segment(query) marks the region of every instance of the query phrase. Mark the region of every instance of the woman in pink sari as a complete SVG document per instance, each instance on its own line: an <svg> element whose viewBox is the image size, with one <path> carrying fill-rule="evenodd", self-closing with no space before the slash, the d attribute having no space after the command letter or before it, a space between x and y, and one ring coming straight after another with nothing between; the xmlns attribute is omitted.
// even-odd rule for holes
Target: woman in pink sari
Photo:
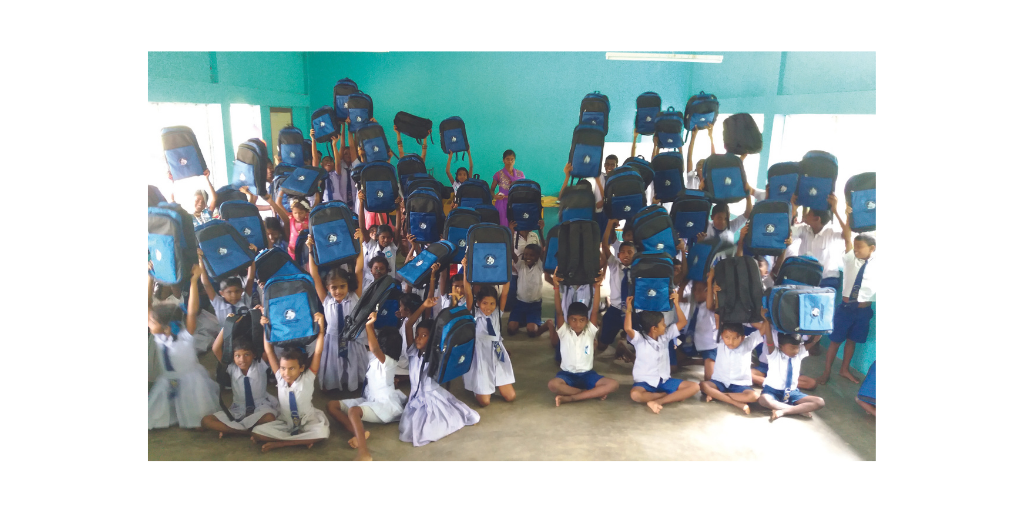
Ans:
<svg viewBox="0 0 1024 512"><path fill-rule="evenodd" d="M508 226L508 222L506 217L507 201L507 196L512 183L517 180L525 179L525 175L521 171L514 169L514 165L516 157L514 151L510 149L504 152L503 157L504 167L493 176L492 187L492 193L496 200L494 204L499 213L500 221L502 226ZM497 187L497 194L494 193Z"/></svg>

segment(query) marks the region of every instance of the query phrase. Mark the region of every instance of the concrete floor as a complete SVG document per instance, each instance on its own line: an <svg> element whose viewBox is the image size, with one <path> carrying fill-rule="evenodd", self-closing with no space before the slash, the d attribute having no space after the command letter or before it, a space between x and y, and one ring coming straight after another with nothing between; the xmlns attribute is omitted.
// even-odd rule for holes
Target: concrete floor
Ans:
<svg viewBox="0 0 1024 512"><path fill-rule="evenodd" d="M451 393L481 413L481 422L421 448L398 441L398 423L366 426L372 433L368 446L375 460L781 460L805 462L849 460L876 460L875 418L865 413L854 401L859 386L833 373L833 380L810 393L825 399L826 406L809 417L784 418L769 424L769 411L753 403L749 417L734 407L720 402L705 403L699 394L683 402L667 405L659 415L630 400L631 366L600 357L595 360L595 371L620 381L620 389L603 402L594 400L554 407L554 395L545 387L558 370L546 335L530 340L523 332L504 341L514 365L517 399L507 404L495 393L490 406L481 409L459 379L452 383ZM176 428L152 430L148 433L149 460L351 460L356 452L346 444L351 435L332 419L330 437L311 448L291 447L263 453L245 437L219 437L213 432L197 432ZM334 391L314 394L314 406L325 411L327 400L357 397L359 393ZM818 376L823 368L824 353L803 360L803 375ZM687 366L672 375L680 379L701 381L703 367ZM554 317L551 286L544 290L544 318ZM199 357L213 375L216 362L211 351ZM230 391L225 391L225 403L230 403ZM277 396L273 384L268 391Z"/></svg>

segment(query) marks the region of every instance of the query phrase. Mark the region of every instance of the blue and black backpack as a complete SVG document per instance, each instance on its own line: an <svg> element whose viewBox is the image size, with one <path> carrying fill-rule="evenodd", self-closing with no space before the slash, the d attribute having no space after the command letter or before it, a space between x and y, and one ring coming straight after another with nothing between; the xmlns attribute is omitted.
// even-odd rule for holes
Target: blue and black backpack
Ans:
<svg viewBox="0 0 1024 512"><path fill-rule="evenodd" d="M286 251L277 247L273 247L259 252L255 259L255 275L257 282L264 285L272 278L279 275L283 276L288 275L301 274L306 273L298 267Z"/></svg>
<svg viewBox="0 0 1024 512"><path fill-rule="evenodd" d="M782 285L800 285L816 287L820 285L822 278L823 270L823 266L815 257L808 255L803 256L789 257L784 260L779 270L779 274L777 282Z"/></svg>
<svg viewBox="0 0 1024 512"><path fill-rule="evenodd" d="M476 326L473 316L464 306L453 306L440 311L435 322L435 327L430 339L422 364L424 368L420 371L442 385L468 372L471 367L474 354Z"/></svg>
<svg viewBox="0 0 1024 512"><path fill-rule="evenodd" d="M776 330L782 333L804 335L819 335L830 334L833 329L834 308L836 291L831 288L783 285L771 288L763 294L761 305L768 311L767 319Z"/></svg>
<svg viewBox="0 0 1024 512"><path fill-rule="evenodd" d="M645 186L649 187L653 183L654 177L654 171L650 163L641 155L637 155L626 159L622 165L623 167L627 166L640 175L644 180ZM613 174L616 170L612 170L609 175Z"/></svg>
<svg viewBox="0 0 1024 512"><path fill-rule="evenodd" d="M700 93L692 96L688 100L684 112L683 118L685 129L692 132L693 131L707 128L714 125L719 109L719 102L714 94L708 94L701 90Z"/></svg>
<svg viewBox="0 0 1024 512"><path fill-rule="evenodd" d="M356 83L350 79L345 78L338 81L334 87L334 108L336 117L339 122L346 122L349 116L348 107L348 99L351 94L358 92L358 87Z"/></svg>
<svg viewBox="0 0 1024 512"><path fill-rule="evenodd" d="M161 139L166 162L173 181L195 176L201 176L207 167L195 135L188 126L175 126L161 129Z"/></svg>
<svg viewBox="0 0 1024 512"><path fill-rule="evenodd" d="M459 116L454 116L446 119L440 123L439 128L441 135L441 141L442 151L446 154L453 154L468 151L469 147L468 138L464 121Z"/></svg>
<svg viewBox="0 0 1024 512"><path fill-rule="evenodd" d="M230 183L233 188L239 189L244 186L249 187L250 191L260 197L267 194L266 177L267 162L259 146L250 140L240 144L236 151L236 158L231 169Z"/></svg>
<svg viewBox="0 0 1024 512"><path fill-rule="evenodd" d="M301 348L316 340L319 333L319 327L312 316L319 311L320 305L312 278L306 273L288 274L279 273L270 278L263 286L263 305L264 315L268 317L270 324L267 329L267 341L276 346L284 348Z"/></svg>
<svg viewBox="0 0 1024 512"><path fill-rule="evenodd" d="M149 225L148 244L149 261L153 264L153 270L149 271L156 281L169 285L179 285L190 278L193 264L198 263L197 246L192 217L176 203L165 203L148 208L148 221Z"/></svg>
<svg viewBox="0 0 1024 512"><path fill-rule="evenodd" d="M446 272L452 260L455 248L451 241L441 240L430 244L414 258L398 269L397 274L407 283L414 288L423 288L428 284L431 277L431 266L436 263L440 264L440 272Z"/></svg>
<svg viewBox="0 0 1024 512"><path fill-rule="evenodd" d="M244 274L248 268L253 262L256 254L249 249L249 241L236 228L226 221L218 219L213 219L196 227L195 234L198 245L203 251L203 257L208 275L215 281L227 276Z"/></svg>
<svg viewBox="0 0 1024 512"><path fill-rule="evenodd" d="M640 135L653 135L655 132L655 119L661 111L661 98L657 93L648 91L638 96L636 100L636 114L634 124L635 131Z"/></svg>
<svg viewBox="0 0 1024 512"><path fill-rule="evenodd" d="M398 176L402 190L406 190L408 179L413 176L429 176L426 169L424 160L419 154L410 153L400 158L397 163L396 167ZM403 196L407 194L403 193Z"/></svg>
<svg viewBox="0 0 1024 512"><path fill-rule="evenodd" d="M507 227L484 222L468 229L467 242L465 278L467 282L474 284L505 284L511 280L512 272L512 243L511 234Z"/></svg>
<svg viewBox="0 0 1024 512"><path fill-rule="evenodd" d="M391 151L383 127L374 122L367 122L360 127L355 133L357 142L363 150L367 162L382 162L389 161L391 157Z"/></svg>
<svg viewBox="0 0 1024 512"><path fill-rule="evenodd" d="M587 94L581 102L580 113L578 124L592 126L600 129L603 135L607 135L608 131L608 121L610 109L610 103L607 96L597 91L593 93Z"/></svg>
<svg viewBox="0 0 1024 512"><path fill-rule="evenodd" d="M431 189L421 188L412 192L406 200L405 207L408 217L409 232L414 236L416 241L430 243L439 241L445 218L442 202L439 196Z"/></svg>
<svg viewBox="0 0 1024 512"><path fill-rule="evenodd" d="M377 213L390 213L396 209L396 194L398 190L398 183L395 168L388 162L368 162L362 168L360 174L361 185L366 195L366 211Z"/></svg>
<svg viewBox="0 0 1024 512"><path fill-rule="evenodd" d="M605 132L599 127L581 123L575 128L573 133L569 161L572 165L571 176L576 177L596 177L600 175L603 164L603 155Z"/></svg>
<svg viewBox="0 0 1024 512"><path fill-rule="evenodd" d="M671 310L670 299L674 274L674 265L673 260L666 252L652 251L645 251L637 254L634 259L631 266L631 280L628 292L633 298L633 307L639 311L655 311L663 312Z"/></svg>
<svg viewBox="0 0 1024 512"><path fill-rule="evenodd" d="M829 210L828 197L835 189L835 184L838 174L838 163L836 157L828 152L812 150L807 152L799 163L800 175L797 191L797 205L808 207L817 210Z"/></svg>
<svg viewBox="0 0 1024 512"><path fill-rule="evenodd" d="M609 219L631 219L642 209L646 206L647 201L646 194L646 185L642 177L628 166L622 166L609 174L604 188L605 196L605 212Z"/></svg>
<svg viewBox="0 0 1024 512"><path fill-rule="evenodd" d="M473 207L475 211L481 216L481 222L485 223L500 224L500 215L496 207L491 204L479 204Z"/></svg>
<svg viewBox="0 0 1024 512"><path fill-rule="evenodd" d="M449 213L445 221L443 234L442 235L444 239L452 243L455 251L452 258L453 262L460 262L465 255L466 251L468 230L473 226L481 223L480 215L475 209L466 207L455 207Z"/></svg>
<svg viewBox="0 0 1024 512"><path fill-rule="evenodd" d="M360 253L361 248L354 236L358 226L349 207L343 201L332 201L315 206L310 213L308 222L310 234L314 240L313 260L319 266L354 263Z"/></svg>
<svg viewBox="0 0 1024 512"><path fill-rule="evenodd" d="M753 206L749 221L749 229L746 237L742 241L744 248L744 254L781 256L786 250L785 240L790 236L791 205L787 202L779 201L761 201Z"/></svg>
<svg viewBox="0 0 1024 512"><path fill-rule="evenodd" d="M329 142L331 138L339 134L341 129L341 123L338 119L334 108L326 105L313 112L311 116L311 122L314 132L314 137L317 143L322 143Z"/></svg>
<svg viewBox="0 0 1024 512"><path fill-rule="evenodd" d="M676 248L677 236L671 217L665 208L659 205L651 205L641 210L633 219L633 228L634 242L638 244L637 252L664 252L672 256L678 252Z"/></svg>
<svg viewBox="0 0 1024 512"><path fill-rule="evenodd" d="M265 249L270 245L264 222L257 206L246 201L227 201L220 206L220 215L222 219L231 225L251 244L256 246L258 252Z"/></svg>
<svg viewBox="0 0 1024 512"><path fill-rule="evenodd" d="M304 165L304 151L305 141L302 132L291 124L279 130L278 147L282 163L297 167Z"/></svg>
<svg viewBox="0 0 1024 512"><path fill-rule="evenodd" d="M483 180L479 179L479 175L475 174L472 178L469 178L461 184L456 194L456 205L463 207L473 207L479 204L492 204L491 187Z"/></svg>
<svg viewBox="0 0 1024 512"><path fill-rule="evenodd" d="M557 267L558 261L559 240L560 224L557 224L551 228L547 236L547 244L545 252L544 267L544 271L548 273L553 273Z"/></svg>
<svg viewBox="0 0 1024 512"><path fill-rule="evenodd" d="M314 195L323 190L323 181L327 178L327 173L323 168L317 167L298 166L294 169L280 185L280 189L287 195L298 197L305 197Z"/></svg>
<svg viewBox="0 0 1024 512"><path fill-rule="evenodd" d="M575 220L593 220L596 203L593 190L590 183L583 182L572 186L566 187L559 201L559 222L563 222Z"/></svg>
<svg viewBox="0 0 1024 512"><path fill-rule="evenodd" d="M670 106L667 111L662 111L655 119L655 133L658 139L658 147L662 149L678 149L682 147L683 143L683 113L676 111Z"/></svg>
<svg viewBox="0 0 1024 512"><path fill-rule="evenodd" d="M793 194L797 192L800 173L799 162L780 162L770 166L767 172L766 200L790 202Z"/></svg>
<svg viewBox="0 0 1024 512"><path fill-rule="evenodd" d="M541 187L536 181L523 179L513 182L509 190L506 216L509 222L516 222L516 229L520 231L532 231L538 229L542 210L541 202L542 198Z"/></svg>
<svg viewBox="0 0 1024 512"><path fill-rule="evenodd" d="M684 188L684 161L681 152L664 152L655 156L651 163L653 169L654 197L660 201L665 202L673 201Z"/></svg>
<svg viewBox="0 0 1024 512"><path fill-rule="evenodd" d="M671 215L674 226L679 236L689 242L695 240L700 233L706 233L712 205L704 191L683 189L672 203Z"/></svg>
<svg viewBox="0 0 1024 512"><path fill-rule="evenodd" d="M702 170L704 186L712 203L730 203L742 201L747 197L745 175L742 159L734 154L728 153L726 154L713 154L705 159Z"/></svg>
<svg viewBox="0 0 1024 512"><path fill-rule="evenodd" d="M345 318L345 326L341 333L341 339L350 342L356 339L365 329L365 325L371 312L378 312L376 324L377 328L385 326L382 321L389 325L398 325L393 315L398 306L395 291L400 295L400 288L396 280L387 274L374 281L362 294L356 305Z"/></svg>
<svg viewBox="0 0 1024 512"><path fill-rule="evenodd" d="M845 186L846 203L853 208L850 223L851 230L855 232L875 231L876 227L875 213L876 209L876 181L875 172L866 172L850 177Z"/></svg>
<svg viewBox="0 0 1024 512"><path fill-rule="evenodd" d="M373 109L373 103L372 98L367 94L360 91L349 94L348 98L348 121L350 133L356 133L374 118Z"/></svg>
<svg viewBox="0 0 1024 512"><path fill-rule="evenodd" d="M723 240L718 237L709 237L699 242L692 244L687 253L686 257L688 269L686 279L692 281L702 281L706 279L709 272L716 262L724 258L733 256L735 252L735 245L730 241Z"/></svg>

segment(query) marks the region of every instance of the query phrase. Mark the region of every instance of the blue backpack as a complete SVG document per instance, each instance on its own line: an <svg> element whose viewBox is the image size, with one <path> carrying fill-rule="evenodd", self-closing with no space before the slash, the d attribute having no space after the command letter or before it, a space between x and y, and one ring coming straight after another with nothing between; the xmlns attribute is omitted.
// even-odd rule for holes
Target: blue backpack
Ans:
<svg viewBox="0 0 1024 512"><path fill-rule="evenodd" d="M191 276L192 266L198 262L196 238L191 216L176 203L164 203L148 208L148 221L149 225L148 244L149 261L153 264L153 270L149 271L156 281L169 285L177 285L184 282Z"/></svg>
<svg viewBox="0 0 1024 512"><path fill-rule="evenodd" d="M692 281L701 281L706 279L711 268L719 261L727 257L731 257L735 252L735 245L730 241L723 240L718 237L708 237L702 241L693 244L687 253L686 257L688 269L686 279Z"/></svg>
<svg viewBox="0 0 1024 512"><path fill-rule="evenodd" d="M308 222L310 234L314 240L314 250L312 256L317 265L354 263L360 253L361 248L354 236L358 226L349 207L343 201L331 201L314 207L310 213Z"/></svg>
<svg viewBox="0 0 1024 512"><path fill-rule="evenodd" d="M587 94L581 102L579 121L578 125L587 125L601 129L602 135L607 135L608 129L608 120L610 109L610 103L607 96L603 95L598 90L593 93Z"/></svg>
<svg viewBox="0 0 1024 512"><path fill-rule="evenodd" d="M449 213L445 221L442 237L453 245L455 251L452 257L452 261L456 262L460 262L465 255L467 243L468 230L474 225L481 223L480 214L474 208L460 207L455 207Z"/></svg>
<svg viewBox="0 0 1024 512"><path fill-rule="evenodd" d="M339 134L342 125L338 119L334 108L325 105L314 112L311 116L311 122L314 132L314 137L317 143L322 143L329 142L331 138Z"/></svg>
<svg viewBox="0 0 1024 512"><path fill-rule="evenodd" d="M575 220L593 220L596 202L593 191L589 183L581 183L564 188L565 189L559 201L559 222L563 222Z"/></svg>
<svg viewBox="0 0 1024 512"><path fill-rule="evenodd" d="M240 144L236 151L236 158L230 171L230 182L232 187L238 189L244 186L249 187L250 191L260 197L266 194L266 170L267 164L258 145L251 141L247 141Z"/></svg>
<svg viewBox="0 0 1024 512"><path fill-rule="evenodd" d="M665 202L673 201L684 188L684 161L681 152L664 152L655 156L651 163L653 169L654 197L660 201Z"/></svg>
<svg viewBox="0 0 1024 512"><path fill-rule="evenodd" d="M366 211L377 213L390 213L396 209L396 195L398 188L398 183L394 167L388 162L369 162L363 166L360 175L362 187L366 194Z"/></svg>
<svg viewBox="0 0 1024 512"><path fill-rule="evenodd" d="M548 273L553 273L557 266L559 239L560 224L557 224L551 228L547 236L547 244L545 252L544 267L544 271Z"/></svg>
<svg viewBox="0 0 1024 512"><path fill-rule="evenodd" d="M604 187L606 215L611 219L631 219L646 206L647 200L645 193L646 187L643 178L629 167L625 166L616 169L610 174Z"/></svg>
<svg viewBox="0 0 1024 512"><path fill-rule="evenodd" d="M385 326L382 321L391 326L397 325L397 320L393 316L398 307L398 301L395 297L395 292L400 293L399 285L391 276L386 274L369 285L363 292L356 305L345 318L345 325L340 336L343 341L352 342L365 330L365 325L370 313L377 312L378 316L374 326L378 328Z"/></svg>
<svg viewBox="0 0 1024 512"><path fill-rule="evenodd" d="M272 278L278 276L301 274L305 273L297 267L292 259L286 251L276 247L273 247L259 252L255 259L255 275L257 282L264 285Z"/></svg>
<svg viewBox="0 0 1024 512"><path fill-rule="evenodd" d="M456 205L463 207L473 207L479 204L492 204L492 199L490 186L484 181L479 179L479 175L475 175L468 179L461 184L456 194Z"/></svg>
<svg viewBox="0 0 1024 512"><path fill-rule="evenodd" d="M301 131L295 127L290 125L283 128L279 131L278 143L278 147L282 163L297 167L304 165L304 150L305 140Z"/></svg>
<svg viewBox="0 0 1024 512"><path fill-rule="evenodd" d="M280 185L280 189L284 191L285 194L298 197L303 197L311 196L322 190L323 182L327 176L327 172L319 167L311 167L301 166L295 168L289 175Z"/></svg>
<svg viewBox="0 0 1024 512"><path fill-rule="evenodd" d="M832 333L835 298L835 290L828 288L783 285L770 288L762 297L762 306L768 311L767 318L773 327L780 333L806 335L823 335Z"/></svg>
<svg viewBox="0 0 1024 512"><path fill-rule="evenodd" d="M232 226L251 244L256 246L259 252L269 247L269 241L265 226L257 206L246 201L228 201L220 205L220 212L221 218Z"/></svg>
<svg viewBox="0 0 1024 512"><path fill-rule="evenodd" d="M270 343L283 348L301 348L316 340L319 333L319 327L312 316L319 311L320 305L312 278L307 273L276 275L268 280L263 286L263 302L264 314L270 321L267 338Z"/></svg>
<svg viewBox="0 0 1024 512"><path fill-rule="evenodd" d="M360 91L352 93L348 96L348 121L350 133L358 132L364 125L371 122L374 117L373 110L373 102L371 97Z"/></svg>
<svg viewBox="0 0 1024 512"><path fill-rule="evenodd" d="M467 248L466 257L468 265L465 271L465 278L468 283L477 284L504 284L511 281L512 273L512 243L511 234L507 227L488 223L481 223L470 228L467 235Z"/></svg>
<svg viewBox="0 0 1024 512"><path fill-rule="evenodd" d="M496 207L491 204L479 204L474 206L474 210L480 215L481 222L485 223L500 224L500 215Z"/></svg>
<svg viewBox="0 0 1024 512"><path fill-rule="evenodd" d="M845 188L846 203L853 208L850 223L851 230L855 232L864 232L876 230L875 212L876 208L876 178L874 172L865 172L851 177L846 183Z"/></svg>
<svg viewBox="0 0 1024 512"><path fill-rule="evenodd" d="M453 306L440 311L434 323L435 327L430 339L422 364L421 375L425 375L442 384L465 374L471 367L474 354L476 325L472 314L463 306Z"/></svg>
<svg viewBox="0 0 1024 512"><path fill-rule="evenodd" d="M793 194L797 191L800 174L799 162L780 162L770 166L767 172L766 200L790 202Z"/></svg>
<svg viewBox="0 0 1024 512"><path fill-rule="evenodd" d="M334 87L334 108L336 117L339 122L344 122L348 120L349 113L348 108L348 99L351 94L358 92L358 87L356 83L350 79L345 78L338 81Z"/></svg>
<svg viewBox="0 0 1024 512"><path fill-rule="evenodd" d="M397 274L407 283L414 288L423 288L428 284L431 277L431 266L436 263L440 264L440 272L447 272L449 266L452 261L452 256L456 250L451 241L441 240L430 244L415 257L398 270Z"/></svg>
<svg viewBox="0 0 1024 512"><path fill-rule="evenodd" d="M636 105L637 109L634 124L636 132L641 135L653 135L655 132L655 119L661 111L661 98L657 93L648 91L638 96L636 100Z"/></svg>
<svg viewBox="0 0 1024 512"><path fill-rule="evenodd" d="M779 270L779 275L778 282L782 285L799 285L816 287L820 285L823 272L823 267L815 257L808 255L785 258Z"/></svg>
<svg viewBox="0 0 1024 512"><path fill-rule="evenodd" d="M711 202L716 203L730 203L742 201L747 197L745 175L742 160L735 154L714 154L705 159L702 170L704 185Z"/></svg>
<svg viewBox="0 0 1024 512"><path fill-rule="evenodd" d="M790 236L791 203L781 201L761 201L753 206L749 220L750 226L746 238L742 241L745 255L764 255L781 256L786 250L785 240Z"/></svg>
<svg viewBox="0 0 1024 512"><path fill-rule="evenodd" d="M196 138L192 130L186 126L175 126L161 129L161 139L166 162L173 181L195 176L201 176L207 167Z"/></svg>
<svg viewBox="0 0 1024 512"><path fill-rule="evenodd" d="M666 252L645 251L636 255L631 266L631 279L629 294L634 297L632 306L638 311L654 311L665 312L671 309L669 296L672 292L672 283L674 275L674 265L673 260Z"/></svg>
<svg viewBox="0 0 1024 512"><path fill-rule="evenodd" d="M414 177L425 177L429 176L425 167L425 163L419 154L410 153L399 159L396 166L398 176L404 197L408 180Z"/></svg>
<svg viewBox="0 0 1024 512"><path fill-rule="evenodd" d="M541 186L535 181L523 179L513 182L509 190L506 216L509 222L516 222L516 229L522 231L531 231L539 229L539 222L541 218L542 207L541 203L542 197Z"/></svg>
<svg viewBox="0 0 1024 512"><path fill-rule="evenodd" d="M857 397L860 400L876 406L876 362L872 362L858 392Z"/></svg>
<svg viewBox="0 0 1024 512"><path fill-rule="evenodd" d="M708 94L701 90L700 93L692 96L688 100L684 112L683 120L686 130L693 131L707 128L714 125L719 108L719 102L714 94Z"/></svg>
<svg viewBox="0 0 1024 512"><path fill-rule="evenodd" d="M389 161L391 157L391 151L384 130L378 123L372 122L367 122L362 125L356 133L357 142L363 150L367 162L382 162Z"/></svg>
<svg viewBox="0 0 1024 512"><path fill-rule="evenodd" d="M600 175L603 163L603 153L605 134L600 128L587 124L580 124L575 128L573 133L569 161L572 165L571 176L576 177L596 177Z"/></svg>
<svg viewBox="0 0 1024 512"><path fill-rule="evenodd" d="M634 242L638 245L637 252L664 252L672 256L678 252L676 248L677 236L670 216L665 208L659 205L651 205L641 210L633 219L633 226Z"/></svg>
<svg viewBox="0 0 1024 512"><path fill-rule="evenodd" d="M835 184L838 174L838 165L836 157L824 151L808 151L799 163L800 175L797 191L797 204L817 210L830 210L827 197L834 192Z"/></svg>
<svg viewBox="0 0 1024 512"><path fill-rule="evenodd" d="M230 224L224 220L214 219L198 226L195 232L198 245L203 251L203 258L208 275L214 280L218 280L226 276L244 274L248 268L253 262L256 254L249 249L249 241Z"/></svg>
<svg viewBox="0 0 1024 512"><path fill-rule="evenodd" d="M453 116L442 121L439 126L441 134L441 139L442 151L446 154L450 154L468 151L469 147L468 138L464 121L459 116Z"/></svg>
<svg viewBox="0 0 1024 512"><path fill-rule="evenodd" d="M409 221L409 231L418 242L435 242L439 240L445 217L441 200L434 191L421 188L412 192L407 199L405 205Z"/></svg>
<svg viewBox="0 0 1024 512"><path fill-rule="evenodd" d="M678 149L682 147L683 143L683 113L676 111L670 106L667 110L660 113L655 119L655 133L658 138L658 147L662 149Z"/></svg>
<svg viewBox="0 0 1024 512"><path fill-rule="evenodd" d="M705 191L683 189L672 203L671 215L673 224L679 236L689 241L695 240L699 234L707 232L707 230L712 203L708 200Z"/></svg>

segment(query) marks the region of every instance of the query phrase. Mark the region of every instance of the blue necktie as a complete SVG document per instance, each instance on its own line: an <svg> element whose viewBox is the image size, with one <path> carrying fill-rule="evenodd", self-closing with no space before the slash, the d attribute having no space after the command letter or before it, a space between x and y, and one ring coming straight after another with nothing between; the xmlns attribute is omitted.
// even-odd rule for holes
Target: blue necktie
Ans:
<svg viewBox="0 0 1024 512"><path fill-rule="evenodd" d="M229 304L231 311L232 314L236 314L237 312L237 307L233 304Z"/></svg>
<svg viewBox="0 0 1024 512"><path fill-rule="evenodd" d="M629 295L629 286L630 268L625 266L622 280L620 286L620 292L621 308L624 310L626 304L626 300Z"/></svg>
<svg viewBox="0 0 1024 512"><path fill-rule="evenodd" d="M296 398L294 391L289 391L289 405L291 414L292 424L292 428L290 432L291 435L295 435L299 432L300 424L300 418L299 416Z"/></svg>
<svg viewBox="0 0 1024 512"><path fill-rule="evenodd" d="M246 416L253 414L255 410L255 405L250 383L250 380L248 376L245 376L243 380L245 396Z"/></svg>
<svg viewBox="0 0 1024 512"><path fill-rule="evenodd" d="M169 355L169 348L166 344L162 345L162 349L165 367L168 372L172 372L175 371L171 363Z"/></svg>
<svg viewBox="0 0 1024 512"><path fill-rule="evenodd" d="M856 302L858 297L867 263L866 261L861 267L856 277L849 299L850 303Z"/></svg>
<svg viewBox="0 0 1024 512"><path fill-rule="evenodd" d="M694 334L698 316L700 305L698 304L694 309L691 317L688 323L686 328L686 332L690 334Z"/></svg>
<svg viewBox="0 0 1024 512"><path fill-rule="evenodd" d="M487 330L487 334L492 336L496 336L497 335L493 327L490 317L486 317Z"/></svg>
<svg viewBox="0 0 1024 512"><path fill-rule="evenodd" d="M335 305L335 315L337 320L336 325L337 323L338 349L338 354L340 358L347 358L347 342L342 342L341 335L345 327L345 319L342 304L337 302Z"/></svg>
<svg viewBox="0 0 1024 512"><path fill-rule="evenodd" d="M792 358L787 357L788 361L787 375L786 379L784 397L784 401L788 401L790 396L791 387L793 380L793 371Z"/></svg>
<svg viewBox="0 0 1024 512"><path fill-rule="evenodd" d="M169 394L169 400L174 400L177 396L178 392L179 382L177 379L170 379L169 382L170 387ZM175 371L170 361L168 345L163 345L163 356L166 369L170 373Z"/></svg>

